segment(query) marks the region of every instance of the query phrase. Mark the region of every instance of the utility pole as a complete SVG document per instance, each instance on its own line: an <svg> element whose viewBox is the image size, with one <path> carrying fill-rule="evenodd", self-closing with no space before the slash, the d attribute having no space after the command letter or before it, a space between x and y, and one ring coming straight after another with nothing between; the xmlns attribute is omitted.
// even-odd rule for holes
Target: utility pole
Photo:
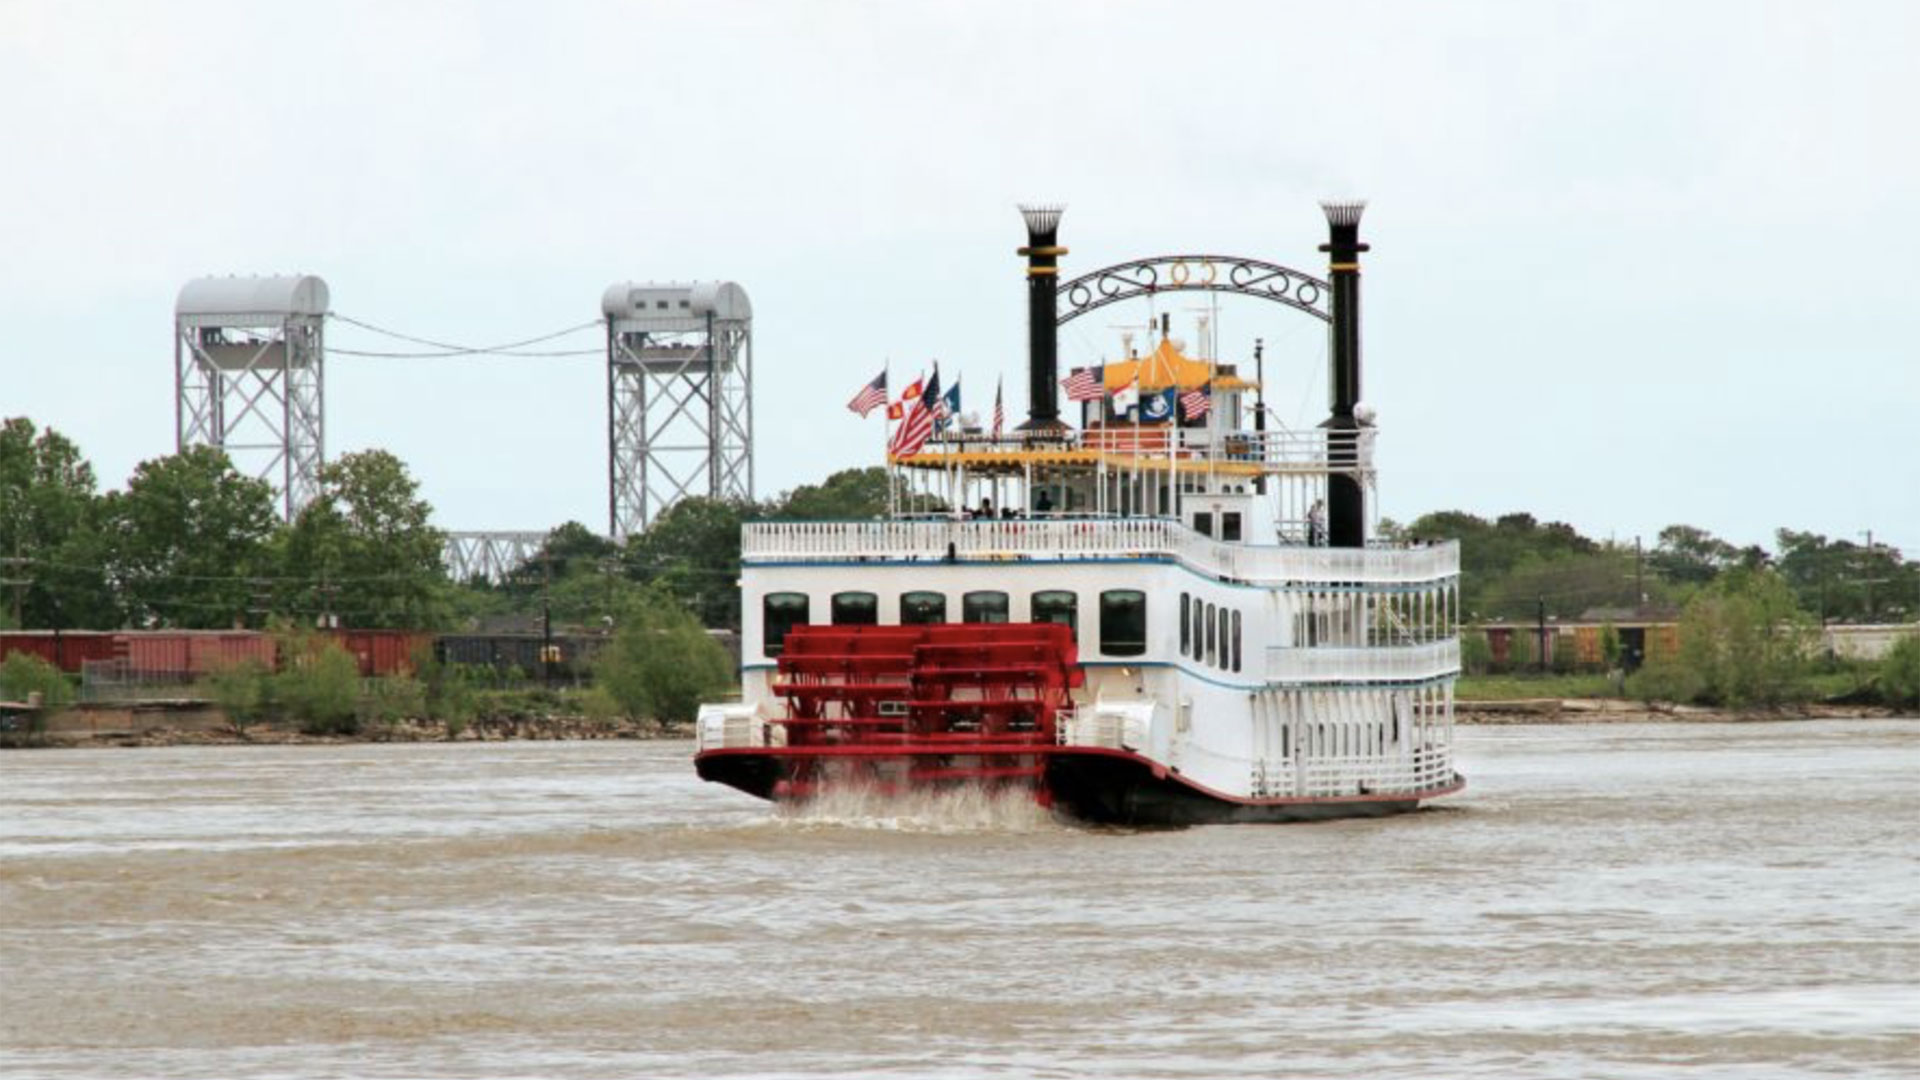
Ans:
<svg viewBox="0 0 1920 1080"><path fill-rule="evenodd" d="M543 546L542 593L543 621L543 642L541 652L544 685L550 689L553 683L555 652L552 639L550 596L551 572L551 544Z"/></svg>
<svg viewBox="0 0 1920 1080"><path fill-rule="evenodd" d="M1539 672L1544 674L1547 668L1547 639L1544 597L1537 598L1538 642L1539 647L1536 659L1536 665Z"/></svg>
<svg viewBox="0 0 1920 1080"><path fill-rule="evenodd" d="M1645 608L1647 598L1644 590L1643 579L1643 555L1642 538L1636 534L1635 543L1636 558L1635 573L1636 616Z"/></svg>
<svg viewBox="0 0 1920 1080"><path fill-rule="evenodd" d="M1863 579L1865 587L1865 616L1868 623L1874 622L1874 612L1872 587L1877 580L1871 577ZM1870 564L1873 554L1873 531L1869 529L1864 532L1866 543L1866 553Z"/></svg>

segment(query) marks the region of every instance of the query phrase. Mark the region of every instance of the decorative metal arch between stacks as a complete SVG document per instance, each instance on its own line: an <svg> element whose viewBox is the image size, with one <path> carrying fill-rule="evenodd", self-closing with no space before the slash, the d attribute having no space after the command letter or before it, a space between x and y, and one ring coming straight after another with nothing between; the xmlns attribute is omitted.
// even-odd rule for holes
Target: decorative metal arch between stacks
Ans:
<svg viewBox="0 0 1920 1080"><path fill-rule="evenodd" d="M1157 256L1101 268L1059 285L1056 321L1059 325L1104 306L1125 300L1167 292L1208 291L1248 296L1280 303L1330 323L1332 319L1330 307L1331 289L1328 281L1290 268L1250 258L1193 254Z"/></svg>

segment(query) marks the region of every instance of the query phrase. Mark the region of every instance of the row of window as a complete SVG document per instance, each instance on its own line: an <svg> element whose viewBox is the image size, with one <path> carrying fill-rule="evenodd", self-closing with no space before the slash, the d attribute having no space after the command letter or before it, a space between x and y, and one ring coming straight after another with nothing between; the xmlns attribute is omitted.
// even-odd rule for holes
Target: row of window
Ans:
<svg viewBox="0 0 1920 1080"><path fill-rule="evenodd" d="M1220 515L1220 540L1236 542L1243 539L1242 514L1236 511L1223 511ZM1213 536L1214 516L1211 511L1199 511L1194 514L1193 525L1195 531L1204 536Z"/></svg>
<svg viewBox="0 0 1920 1080"><path fill-rule="evenodd" d="M1144 591L1117 589L1101 592L1099 603L1099 651L1108 656L1139 656L1146 651L1147 603ZM763 652L771 658L781 654L786 633L794 626L811 623L810 596L804 593L778 591L763 598ZM1078 630L1078 595L1070 590L1041 590L1029 597L1030 621L1060 623ZM878 625L879 597L873 592L850 591L833 594L830 601L831 625ZM948 623L946 593L914 590L900 595L899 614L902 626ZM1010 598L1007 592L985 590L965 593L961 599L961 622L982 624L1010 622Z"/></svg>
<svg viewBox="0 0 1920 1080"><path fill-rule="evenodd" d="M1183 593L1180 602L1180 634L1182 655L1220 669L1235 672L1242 671L1242 612L1221 607Z"/></svg>

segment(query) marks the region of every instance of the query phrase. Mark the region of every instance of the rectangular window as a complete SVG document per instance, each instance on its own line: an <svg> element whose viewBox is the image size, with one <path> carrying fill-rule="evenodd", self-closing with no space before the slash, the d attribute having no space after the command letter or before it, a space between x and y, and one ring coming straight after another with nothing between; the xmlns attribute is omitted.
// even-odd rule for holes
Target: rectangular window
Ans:
<svg viewBox="0 0 1920 1080"><path fill-rule="evenodd" d="M1218 613L1218 627L1220 642L1220 651L1217 664L1223 670L1230 666L1230 614L1228 609L1221 608Z"/></svg>
<svg viewBox="0 0 1920 1080"><path fill-rule="evenodd" d="M1205 638L1205 662L1211 665L1217 665L1218 649L1217 621L1215 617L1216 607L1210 603L1205 606L1205 616L1203 620L1203 626Z"/></svg>
<svg viewBox="0 0 1920 1080"><path fill-rule="evenodd" d="M942 592L916 591L903 594L900 600L900 624L905 625L930 625L946 623L946 596Z"/></svg>
<svg viewBox="0 0 1920 1080"><path fill-rule="evenodd" d="M1237 610L1232 613L1231 626L1231 670L1236 673L1242 671L1242 613Z"/></svg>
<svg viewBox="0 0 1920 1080"><path fill-rule="evenodd" d="M1147 622L1147 598L1143 590L1105 590L1100 597L1100 649L1105 654L1115 656L1140 656L1146 651Z"/></svg>
<svg viewBox="0 0 1920 1080"><path fill-rule="evenodd" d="M963 596L962 622L972 624L1001 624L1009 622L1009 598L1007 593L995 591L968 592Z"/></svg>
<svg viewBox="0 0 1920 1080"><path fill-rule="evenodd" d="M845 626L874 625L878 622L877 595L870 592L843 592L832 595L831 614L833 625Z"/></svg>
<svg viewBox="0 0 1920 1080"><path fill-rule="evenodd" d="M1190 601L1188 593L1181 593L1180 598L1180 649L1182 657L1189 655L1191 647L1191 614L1188 606Z"/></svg>
<svg viewBox="0 0 1920 1080"><path fill-rule="evenodd" d="M1211 537L1213 533L1213 520L1211 512L1195 512L1194 519L1194 530L1202 535Z"/></svg>
<svg viewBox="0 0 1920 1080"><path fill-rule="evenodd" d="M1040 623L1050 622L1064 624L1077 629L1077 596L1074 592L1061 590L1050 590L1033 593L1030 603L1031 622Z"/></svg>
<svg viewBox="0 0 1920 1080"><path fill-rule="evenodd" d="M1193 623L1193 635L1192 648L1189 655L1197 661L1203 658L1203 647L1205 632L1204 609L1202 601L1196 597L1192 602L1191 609L1191 615Z"/></svg>
<svg viewBox="0 0 1920 1080"><path fill-rule="evenodd" d="M1242 514L1238 512L1223 512L1221 518L1221 533L1220 538L1225 541L1240 541L1242 537Z"/></svg>
<svg viewBox="0 0 1920 1080"><path fill-rule="evenodd" d="M809 623L809 597L804 593L781 592L768 594L763 598L763 653L770 658L782 655L785 636L792 627Z"/></svg>

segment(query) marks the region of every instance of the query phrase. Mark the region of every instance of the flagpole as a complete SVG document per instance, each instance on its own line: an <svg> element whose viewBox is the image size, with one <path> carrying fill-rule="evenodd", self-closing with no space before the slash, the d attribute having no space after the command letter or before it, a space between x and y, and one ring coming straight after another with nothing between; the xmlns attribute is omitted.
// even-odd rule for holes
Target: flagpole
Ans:
<svg viewBox="0 0 1920 1080"><path fill-rule="evenodd" d="M883 415L883 468L887 490L888 519L892 519L898 516L898 510L894 469L888 452L892 443L891 401L892 391L889 355L883 366L883 384L884 390L881 408Z"/></svg>

